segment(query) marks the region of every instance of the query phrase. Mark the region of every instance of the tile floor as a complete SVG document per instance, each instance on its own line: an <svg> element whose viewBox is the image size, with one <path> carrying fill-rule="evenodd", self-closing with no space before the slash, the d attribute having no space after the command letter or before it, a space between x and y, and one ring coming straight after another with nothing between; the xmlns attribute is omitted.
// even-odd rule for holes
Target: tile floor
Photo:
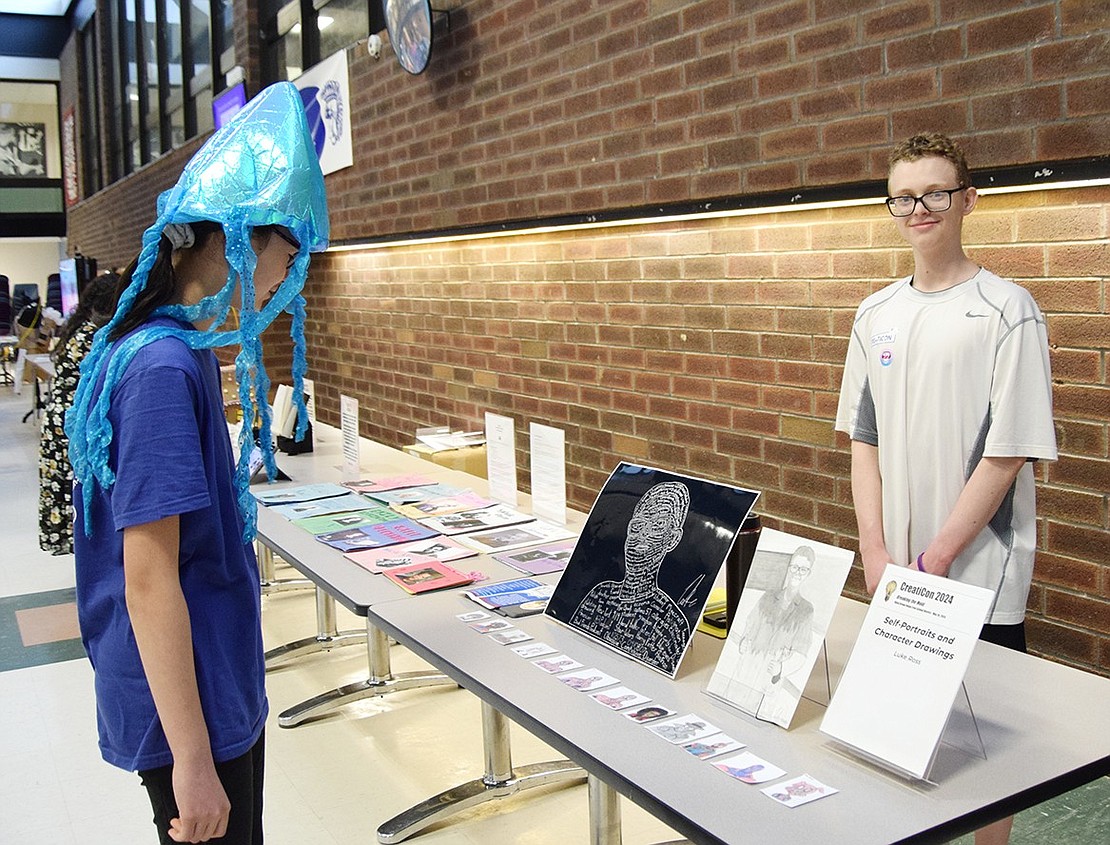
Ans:
<svg viewBox="0 0 1110 845"><path fill-rule="evenodd" d="M97 752L91 670L72 634L73 558L43 554L37 547L37 428L34 420L19 422L31 402L28 395L17 396L0 387L0 488L3 492L0 523L0 695L4 714L0 728L0 843L11 845L138 845L155 842L147 803L136 776L102 763ZM418 690L347 706L334 715L289 730L277 727L276 712L332 687L365 679L365 652L354 646L309 657L267 676L272 711L267 740L266 834L269 845L348 845L373 842L377 824L437 792L481 775L480 708L475 698L455 687ZM432 845L560 845L589 841L585 786L551 788L468 812L411 840ZM1014 844L1110 842L1110 781L1104 780L1019 815ZM315 633L315 613L312 592L272 593L263 599L263 631L268 648ZM622 801L624 843L635 845L674 840L676 834L632 804ZM513 757L515 764L553 759L553 751L514 726ZM393 648L394 671L424 669L422 661L400 648ZM339 608L340 628L360 628L361 621Z"/></svg>

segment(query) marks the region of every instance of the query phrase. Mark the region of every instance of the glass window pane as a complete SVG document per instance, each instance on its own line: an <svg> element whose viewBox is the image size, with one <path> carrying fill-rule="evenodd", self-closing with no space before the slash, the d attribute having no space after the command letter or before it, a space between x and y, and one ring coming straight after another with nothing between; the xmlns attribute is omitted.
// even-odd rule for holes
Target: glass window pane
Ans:
<svg viewBox="0 0 1110 845"><path fill-rule="evenodd" d="M212 105L213 97L211 87L203 88L197 95L196 100L197 130L198 134L203 134L210 131L214 128L214 123L212 111Z"/></svg>
<svg viewBox="0 0 1110 845"><path fill-rule="evenodd" d="M318 26L320 33L320 58L326 58L338 51L367 36L369 29L369 6L367 0L332 0L318 10Z"/></svg>
<svg viewBox="0 0 1110 845"><path fill-rule="evenodd" d="M141 125L140 118L138 84L138 70L136 58L135 39L136 0L125 0L124 42L123 51L127 65L127 77L124 83L125 108L129 111L129 148L127 152L126 172L130 172L142 165L139 133Z"/></svg>
<svg viewBox="0 0 1110 845"><path fill-rule="evenodd" d="M211 62L211 36L209 12L210 8L209 0L190 0L191 4L190 13L191 40L193 53L194 73L198 75L209 69Z"/></svg>
<svg viewBox="0 0 1110 845"><path fill-rule="evenodd" d="M220 46L221 52L234 47L234 21L233 0L214 0L213 5L216 16L216 23L220 36Z"/></svg>
<svg viewBox="0 0 1110 845"><path fill-rule="evenodd" d="M278 52L278 70L280 79L293 80L300 76L303 71L302 60L302 43L300 25L299 23L284 36L280 38L276 44L276 48Z"/></svg>
<svg viewBox="0 0 1110 845"><path fill-rule="evenodd" d="M143 26L142 31L144 56L146 71L146 81L148 89L148 112L145 126L152 155L156 156L163 151L160 132L160 123L161 111L159 91L157 29L155 4L153 0L141 0L143 8Z"/></svg>

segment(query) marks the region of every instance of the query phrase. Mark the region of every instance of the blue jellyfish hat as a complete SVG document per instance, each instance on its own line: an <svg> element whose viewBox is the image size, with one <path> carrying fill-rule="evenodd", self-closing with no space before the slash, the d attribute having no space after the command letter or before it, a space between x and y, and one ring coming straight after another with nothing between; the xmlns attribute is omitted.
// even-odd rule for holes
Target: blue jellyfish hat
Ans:
<svg viewBox="0 0 1110 845"><path fill-rule="evenodd" d="M239 433L239 458L235 473L238 504L244 520L244 543L254 539L256 520L255 501L249 490L249 463L254 444L251 420L259 420L263 460L271 479L276 475L271 438L271 412L267 399L270 384L263 361L260 335L283 310L292 314L294 398L298 409L296 439L303 438L307 423L303 384L306 367L304 331L305 301L301 293L307 274L310 253L323 251L328 246L329 228L324 181L299 93L291 83L281 82L264 89L201 147L185 167L176 185L158 198L156 221L145 231L130 285L121 295L114 318L99 331L81 367L82 376L71 407L65 416L75 480L81 484L86 531L91 530L90 511L94 481L107 490L116 478L107 461L113 432L107 416L113 390L138 349L160 338L174 336L193 349L240 345L235 365L244 422ZM166 226L212 220L223 227L229 273L223 289L193 305L166 305L154 311L188 322L212 320L207 332L168 326L143 326L113 344L107 338L122 321L147 283ZM260 311L255 310L254 272L257 261L250 239L255 226L285 226L300 245L287 277ZM107 368L101 392L93 403L91 399L102 368ZM241 292L238 303L231 302L238 281ZM237 325L231 313L234 305L239 309Z"/></svg>

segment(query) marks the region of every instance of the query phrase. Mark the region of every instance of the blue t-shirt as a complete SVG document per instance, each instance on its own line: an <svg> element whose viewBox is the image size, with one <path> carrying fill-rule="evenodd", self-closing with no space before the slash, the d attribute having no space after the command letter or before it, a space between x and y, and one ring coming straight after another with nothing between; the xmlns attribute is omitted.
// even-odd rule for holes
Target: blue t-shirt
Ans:
<svg viewBox="0 0 1110 845"><path fill-rule="evenodd" d="M175 515L180 517L179 573L191 623L197 685L215 762L224 762L246 753L262 732L268 708L264 686L264 662L260 623L260 581L253 547L242 542L243 527L233 487L234 460L224 414L217 360L211 350L192 350L172 336L146 345L134 356L113 393L109 415L113 431L109 461L117 479L107 493L97 485L90 512L92 536L86 536L82 506L76 507L75 542L77 601L82 638L94 669L100 747L105 761L133 772L168 765L172 758L140 660L126 604L123 559L123 529ZM189 327L163 317L156 322ZM74 494L75 503L82 501L79 487Z"/></svg>

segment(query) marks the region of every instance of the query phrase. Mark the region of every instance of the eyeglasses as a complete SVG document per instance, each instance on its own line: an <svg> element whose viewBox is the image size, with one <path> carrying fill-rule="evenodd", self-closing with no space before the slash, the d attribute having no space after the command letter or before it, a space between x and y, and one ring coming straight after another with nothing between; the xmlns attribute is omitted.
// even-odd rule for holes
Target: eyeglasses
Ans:
<svg viewBox="0 0 1110 845"><path fill-rule="evenodd" d="M919 201L928 212L940 212L947 211L951 206L953 193L966 190L967 186L960 186L953 189L931 191L920 196L905 195L886 198L886 205L891 215L895 217L906 217L913 214Z"/></svg>

